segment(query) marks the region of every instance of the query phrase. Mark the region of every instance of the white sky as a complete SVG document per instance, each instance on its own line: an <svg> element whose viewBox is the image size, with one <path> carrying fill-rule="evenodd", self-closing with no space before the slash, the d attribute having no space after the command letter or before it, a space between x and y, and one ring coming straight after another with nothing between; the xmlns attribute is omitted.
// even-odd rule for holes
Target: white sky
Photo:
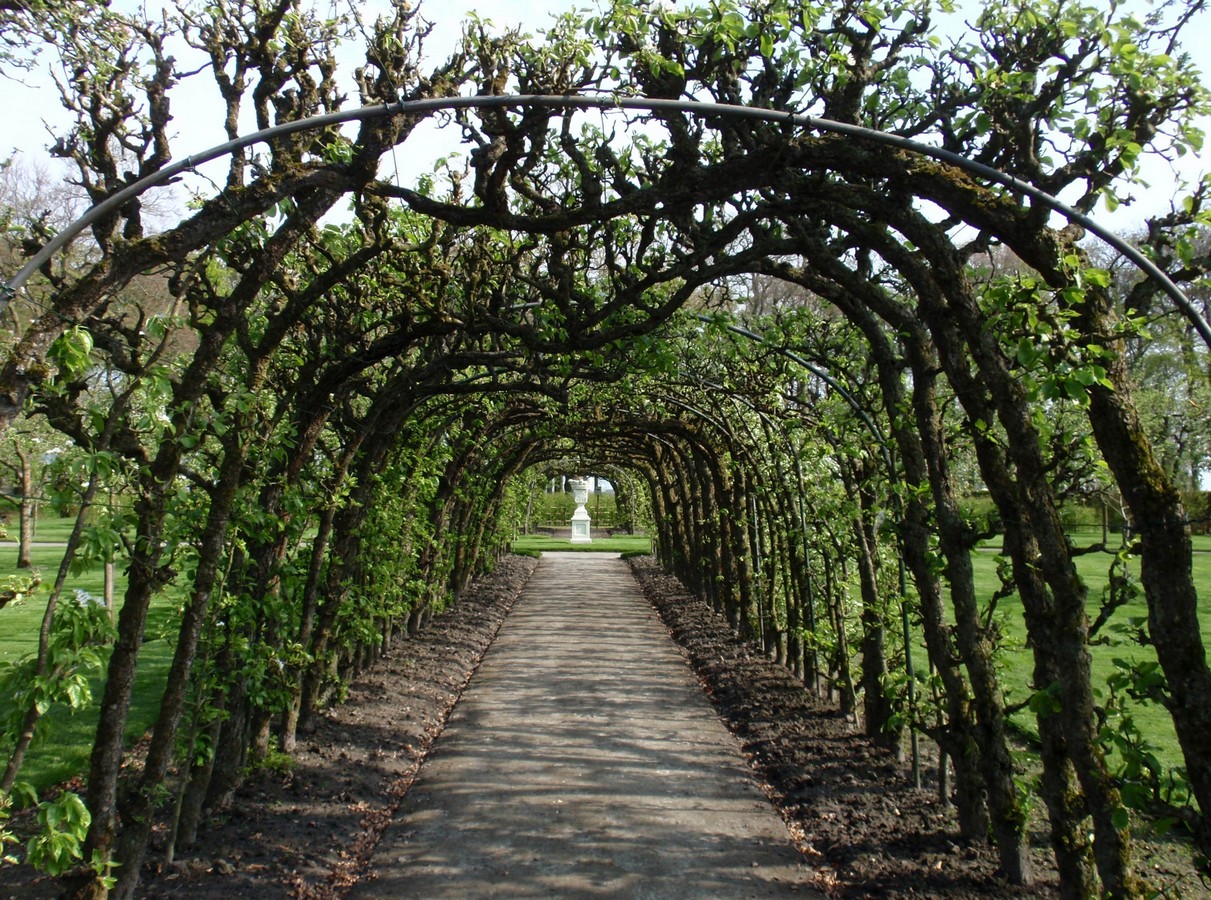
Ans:
<svg viewBox="0 0 1211 900"><path fill-rule="evenodd" d="M45 149L53 142L46 127L62 127L67 120L59 105L58 93L45 74L31 76L28 84L0 78L0 108L6 109L5 123L0 138L0 160L15 152L25 163L46 166L53 172L60 163L50 159ZM421 14L435 23L434 33L428 45L431 65L441 60L455 43L468 11L473 9L500 26L520 24L532 32L545 27L556 13L574 8L597 9L599 0L421 0ZM206 72L192 79L197 88L185 86L174 91L174 152L178 158L200 152L224 140L216 92ZM1172 189L1175 174L1161 162L1146 170L1152 190L1136 190L1137 203L1116 213L1108 222L1112 228L1127 230L1150 214L1165 211ZM417 175L430 169L435 158L458 148L454 134L448 133L414 141L384 165L396 165L402 183L412 183ZM1186 43L1204 71L1211 71L1211 13L1204 13L1191 27ZM376 10L388 6L381 0L356 0L366 19L373 20ZM1187 177L1200 175L1209 168L1198 159L1186 158L1181 169ZM143 0L113 0L114 8L126 10L143 5ZM213 177L223 178L223 167L216 164L211 171ZM346 7L351 0L330 0L336 8ZM183 48L182 69L191 67L184 60L188 48ZM159 0L146 0L149 6L159 6ZM424 146L425 153L417 154L416 148Z"/></svg>
<svg viewBox="0 0 1211 900"><path fill-rule="evenodd" d="M47 126L56 127L69 121L61 109L58 91L45 72L33 72L23 82L0 77L0 104L7 111L0 139L0 159L6 158L14 150L27 155L44 157L53 140L48 134ZM439 63L455 46L468 13L476 9L481 16L502 27L522 23L532 32L550 22L554 14L590 4L573 0L421 0L421 15L435 25L427 47L430 64ZM209 108L218 109L217 92L207 73L203 72L173 91L174 128L177 134L173 150L182 156L208 148L225 140L221 125L221 114L205 116L192 104L195 100ZM390 5L382 0L354 0L367 22L372 22L378 12L388 10ZM161 7L161 0L111 0L111 7L120 11ZM185 61L189 47L177 54L182 70L193 67ZM348 7L350 0L328 0L338 9ZM344 74L349 75L358 61L355 57ZM316 0L322 10L324 0Z"/></svg>

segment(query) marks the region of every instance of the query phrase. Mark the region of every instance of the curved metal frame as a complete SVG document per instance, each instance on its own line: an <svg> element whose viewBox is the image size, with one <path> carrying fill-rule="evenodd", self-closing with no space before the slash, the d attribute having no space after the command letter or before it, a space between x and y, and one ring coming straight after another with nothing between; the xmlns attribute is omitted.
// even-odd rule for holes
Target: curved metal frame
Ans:
<svg viewBox="0 0 1211 900"><path fill-rule="evenodd" d="M1211 348L1211 328L1176 284L1155 264L1127 242L1057 198L1026 182L955 153L882 131L804 114L713 102L611 96L559 95L491 95L401 101L324 114L267 128L215 146L203 152L172 163L126 187L95 206L49 241L7 284L0 285L0 303L25 284L28 278L73 238L99 218L115 210L152 187L160 185L193 168L256 143L291 134L357 121L400 115L422 115L440 111L475 108L534 107L685 113L787 123L803 128L842 134L891 146L948 163L1032 198L1092 233L1129 259L1168 295L1197 330L1207 346Z"/></svg>

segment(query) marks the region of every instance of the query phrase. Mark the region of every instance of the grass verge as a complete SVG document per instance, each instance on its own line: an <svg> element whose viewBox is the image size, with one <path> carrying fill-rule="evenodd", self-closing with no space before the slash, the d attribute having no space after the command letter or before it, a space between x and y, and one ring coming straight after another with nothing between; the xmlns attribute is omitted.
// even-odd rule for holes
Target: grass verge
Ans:
<svg viewBox="0 0 1211 900"><path fill-rule="evenodd" d="M1136 641L1130 621L1147 617L1147 606L1142 593L1117 609L1094 637L1091 649L1093 686L1104 693L1107 680L1116 670L1115 659L1130 662L1156 661L1155 649ZM1028 644L1021 603L1016 594L999 601L994 617L1003 636L1003 651L999 659L1001 681L1008 705L1025 701L1032 691L1033 656ZM1132 709L1136 724L1155 746L1158 759L1167 767L1182 766L1183 761L1171 718L1166 709L1154 704L1135 704ZM1109 578L1110 554L1092 553L1075 558L1077 569L1088 590L1088 610L1091 623L1097 619ZM1211 642L1211 536L1195 536L1193 568L1196 583L1200 588L1200 619L1204 644ZM976 589L986 605L1000 584L995 568L1000 544L989 544L975 551L973 561ZM1035 735L1038 729L1033 713L1023 709L1014 717L1014 724L1028 734ZM1138 559L1132 559L1132 575L1138 578Z"/></svg>
<svg viewBox="0 0 1211 900"><path fill-rule="evenodd" d="M512 542L511 547L514 552L530 555L536 552L552 551L601 552L629 553L637 551L646 553L651 551L651 538L643 535L623 535L611 537L594 537L591 543L573 543L567 539L533 535L519 537Z"/></svg>
<svg viewBox="0 0 1211 900"><path fill-rule="evenodd" d="M76 712L65 706L53 706L45 715L18 779L30 783L40 791L86 771L96 728L105 674L103 670L90 673L89 683L93 699ZM174 635L175 601L163 596L154 602L145 634L127 728L127 739L133 744L154 724L172 656L173 644L168 635ZM33 549L33 564L42 574L42 584L30 599L0 609L0 664L14 663L37 652L38 636L48 594L62 559L64 548L40 546ZM102 572L100 567L69 576L61 602L67 602L77 589L99 598L103 595ZM29 571L15 569L16 548L0 545L0 578ZM119 608L125 588L125 576L118 572L115 587ZM0 695L0 716L6 716L10 697Z"/></svg>

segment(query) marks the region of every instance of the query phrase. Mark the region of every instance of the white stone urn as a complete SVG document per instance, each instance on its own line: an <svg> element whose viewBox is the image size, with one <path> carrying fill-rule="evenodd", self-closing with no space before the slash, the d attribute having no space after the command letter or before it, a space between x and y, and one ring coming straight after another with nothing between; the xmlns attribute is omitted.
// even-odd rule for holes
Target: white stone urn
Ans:
<svg viewBox="0 0 1211 900"><path fill-rule="evenodd" d="M585 506L588 498L588 484L587 480L580 478L570 480L569 484L572 489L573 499L577 506L571 520L571 543L591 543L590 524L590 516Z"/></svg>

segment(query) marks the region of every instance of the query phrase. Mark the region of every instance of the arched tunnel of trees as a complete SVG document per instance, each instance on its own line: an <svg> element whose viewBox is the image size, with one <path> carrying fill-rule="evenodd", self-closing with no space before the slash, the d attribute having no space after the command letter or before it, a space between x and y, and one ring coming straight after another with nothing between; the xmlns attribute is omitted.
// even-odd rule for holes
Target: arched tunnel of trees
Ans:
<svg viewBox="0 0 1211 900"><path fill-rule="evenodd" d="M506 553L522 526L530 492L550 474L605 476L664 566L755 644L890 745L930 740L948 763L961 834L995 843L1006 880L1029 884L1028 805L1039 796L1066 897L1142 895L1132 840L1175 826L1202 857L1211 853L1211 679L1202 638L1192 533L1208 520L1198 480L1208 456L1206 181L1142 183L1141 162L1197 155L1209 97L1181 44L1204 4L1185 0L1138 12L1062 0L994 4L963 22L943 2L734 0L695 6L613 0L596 13L567 13L537 37L472 21L448 59L422 54L429 11L398 3L377 19L323 15L295 0L219 0L144 19L101 4L1 3L5 71L25 72L35 48L52 55L70 124L51 147L90 206L183 157L173 126L193 114L186 91L210 80L216 134L226 139L350 107L512 93L705 101L813 115L914 140L982 164L1070 205L1078 225L1024 192L895 145L770 119L524 104L377 115L244 145L185 179L189 203L152 189L101 216L7 296L1 410L9 443L30 458L53 444L59 499L79 515L58 577L9 579L0 618L28 602L46 605L38 650L6 671L3 802L38 802L20 773L44 713L85 702L90 669L104 673L85 788L45 802L47 831L26 853L55 873L83 858L95 873L80 894L132 896L157 807L180 803L182 835L233 794L247 762L292 749L299 731L402 631L419 628ZM81 211L44 183L35 197L13 162L5 171L6 278ZM1184 305L1082 229L1080 220L1157 190L1173 197L1132 236L1134 246L1192 298ZM154 627L173 647L143 765L132 776L122 768L140 654ZM71 568L96 564L126 573L118 614L60 595ZM401 158L431 158L434 134L456 135L460 149L410 186L398 176ZM972 560L995 556L996 584L980 582ZM1099 527L1074 533L1078 513Z"/></svg>

